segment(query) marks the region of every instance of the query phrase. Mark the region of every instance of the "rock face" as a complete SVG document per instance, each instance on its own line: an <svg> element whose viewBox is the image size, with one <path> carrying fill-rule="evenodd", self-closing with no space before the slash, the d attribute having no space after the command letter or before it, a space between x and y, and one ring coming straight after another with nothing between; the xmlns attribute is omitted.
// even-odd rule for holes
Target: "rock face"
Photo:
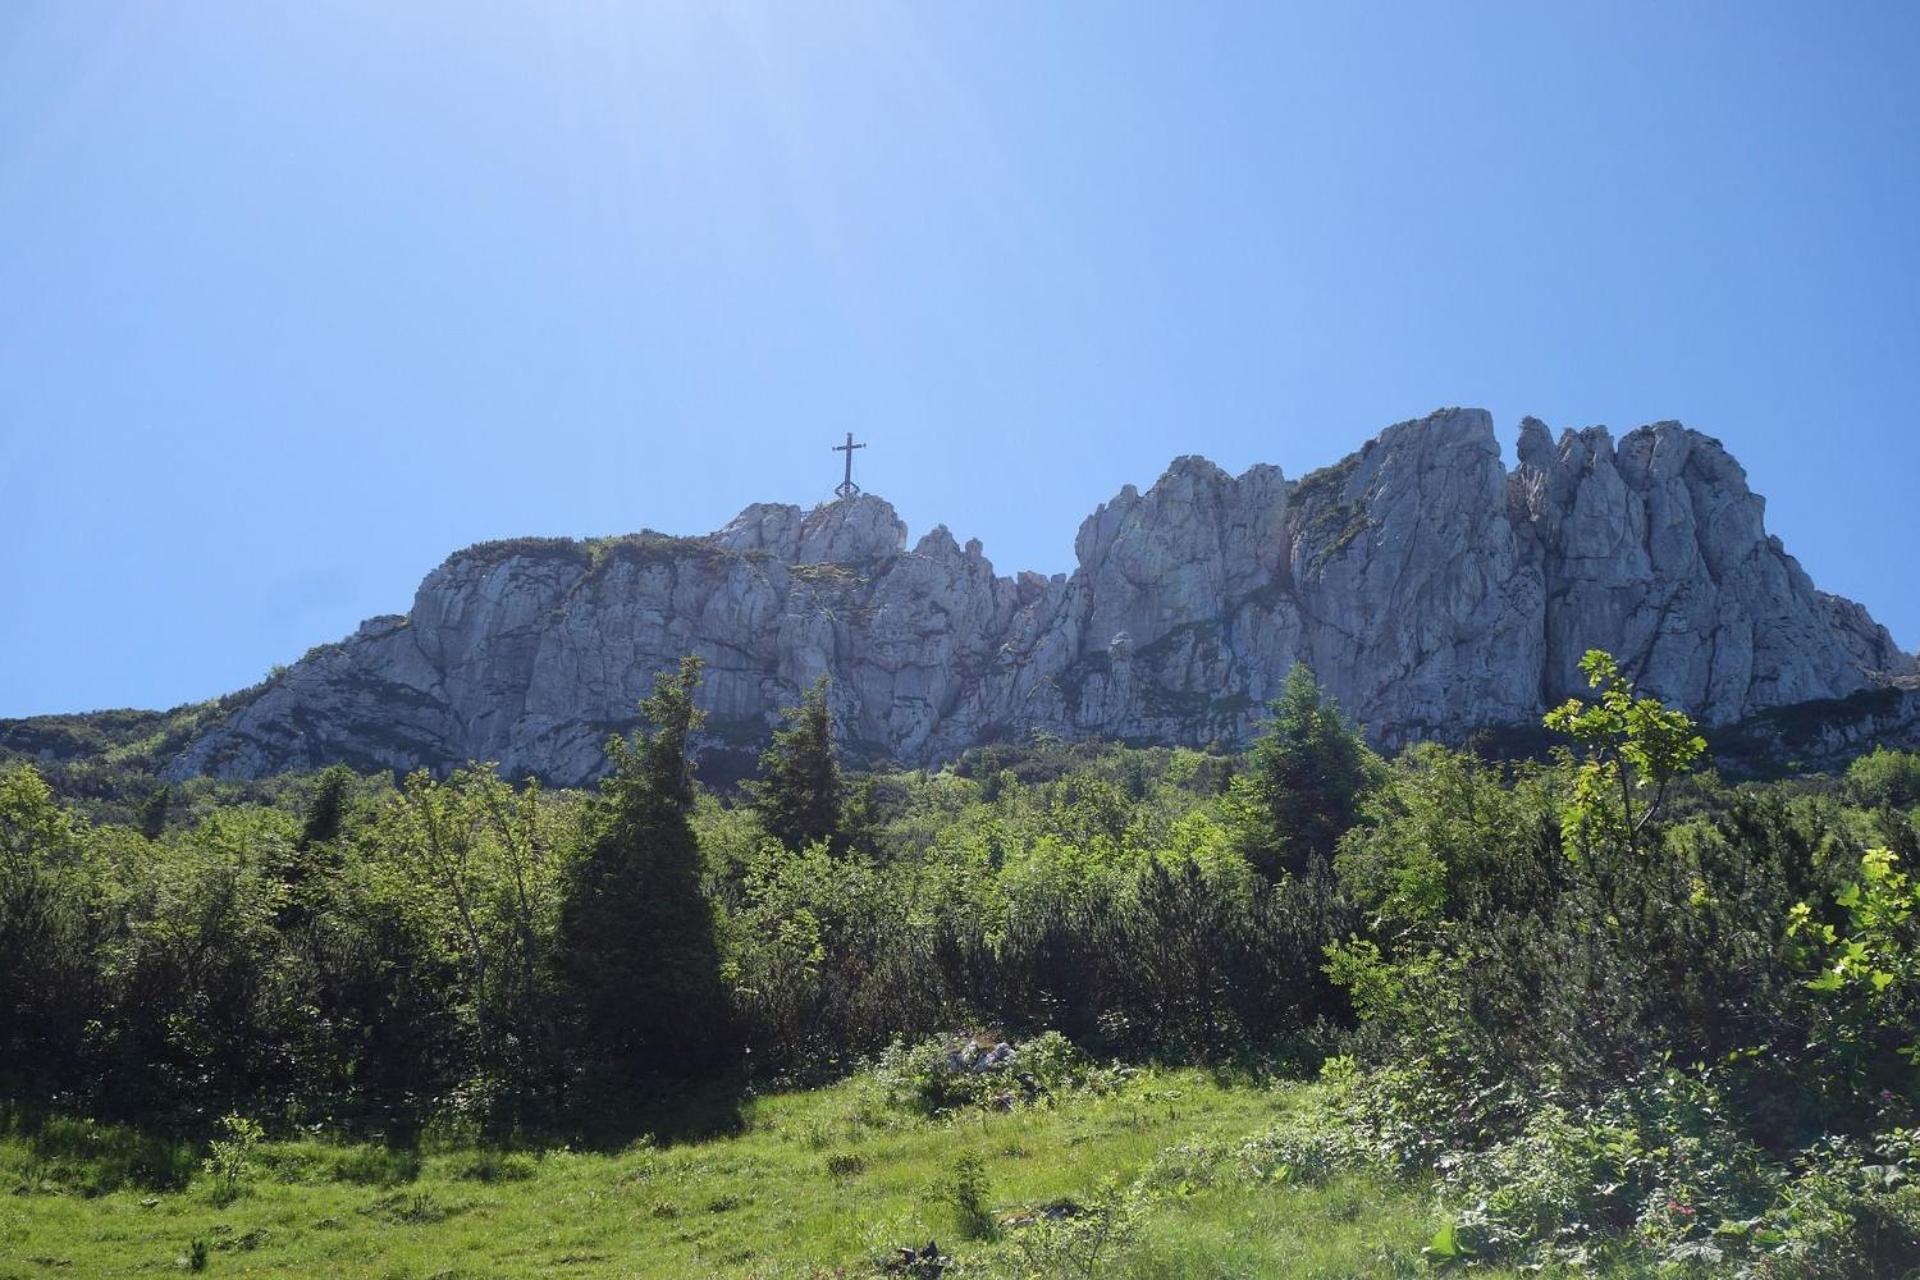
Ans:
<svg viewBox="0 0 1920 1280"><path fill-rule="evenodd" d="M1821 593L1763 525L1763 504L1719 442L1670 422L1639 429L1616 442L1600 427L1553 438L1541 422L1524 422L1514 471L1502 466L1489 414L1458 408L1392 427L1339 464L1292 483L1270 465L1233 477L1200 457L1180 457L1144 495L1129 486L1082 524L1073 575L998 577L979 547L937 527L908 549L906 528L885 501L866 494L813 509L757 503L712 536L492 542L457 553L423 581L409 615L372 619L345 641L315 650L174 759L168 774L247 777L341 760L367 767L443 767L473 759L570 785L597 775L606 736L629 728L654 676L689 651L705 658L706 748L752 752L807 683L826 674L845 746L858 760L919 765L949 758L970 745L1034 732L1186 744L1245 741L1294 662L1308 662L1345 709L1384 745L1535 721L1545 707L1581 689L1576 663L1586 648L1609 648L1643 687L1718 725L1812 699L1843 699L1911 671L1913 663L1859 605Z"/></svg>

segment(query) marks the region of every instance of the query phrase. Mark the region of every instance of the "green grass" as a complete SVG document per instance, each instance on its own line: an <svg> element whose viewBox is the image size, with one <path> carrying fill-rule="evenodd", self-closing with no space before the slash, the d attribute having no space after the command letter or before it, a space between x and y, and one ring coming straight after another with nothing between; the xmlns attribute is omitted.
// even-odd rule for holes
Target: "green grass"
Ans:
<svg viewBox="0 0 1920 1280"><path fill-rule="evenodd" d="M1140 1245L1127 1260L1125 1275L1160 1280L1238 1276L1286 1277L1412 1276L1426 1274L1421 1248L1434 1236L1437 1220L1431 1201L1402 1187L1355 1175L1318 1188L1212 1190L1160 1203L1150 1212Z"/></svg>
<svg viewBox="0 0 1920 1280"><path fill-rule="evenodd" d="M149 1152L129 1164L127 1138L68 1125L53 1138L0 1140L0 1217L0 1277L148 1275L190 1270L195 1240L205 1242L205 1274L243 1276L502 1277L865 1276L891 1247L936 1238L965 1275L1015 1275L1024 1226L994 1226L988 1239L964 1239L950 1188L962 1155L977 1155L985 1170L985 1199L994 1222L1065 1197L1087 1202L1105 1178L1130 1182L1171 1146L1233 1144L1313 1098L1311 1086L1224 1085L1199 1072L1143 1072L1114 1094L1012 1113L977 1112L929 1121L886 1106L870 1080L748 1100L737 1134L664 1148L641 1141L618 1153L449 1151L418 1154L315 1140L264 1143L239 1198L223 1206L215 1180L198 1172L182 1187L179 1166ZM1314 1187L1223 1181L1169 1190L1146 1201L1134 1238L1097 1274L1144 1277L1419 1275L1421 1250L1439 1223L1431 1198L1410 1187L1346 1175ZM129 1181L151 1166L162 1172L143 1186Z"/></svg>

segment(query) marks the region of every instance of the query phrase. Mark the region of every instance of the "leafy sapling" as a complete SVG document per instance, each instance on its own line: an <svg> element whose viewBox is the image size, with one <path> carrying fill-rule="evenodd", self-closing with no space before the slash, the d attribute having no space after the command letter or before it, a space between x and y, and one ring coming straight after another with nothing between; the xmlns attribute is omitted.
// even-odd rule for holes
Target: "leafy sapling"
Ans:
<svg viewBox="0 0 1920 1280"><path fill-rule="evenodd" d="M252 1172L253 1155L265 1133L258 1122L237 1113L230 1113L220 1121L221 1136L209 1143L209 1154L203 1164L204 1171L216 1180L213 1195L216 1202L223 1205L230 1203L244 1193L246 1181Z"/></svg>
<svg viewBox="0 0 1920 1280"><path fill-rule="evenodd" d="M1579 665L1597 696L1591 703L1572 698L1544 716L1545 727L1569 735L1585 755L1575 777L1574 794L1566 829L1570 856L1590 848L1596 836L1611 835L1621 839L1630 851L1638 854L1641 834L1660 815L1673 780L1690 770L1707 748L1692 719L1654 698L1636 697L1634 685L1623 677L1613 656L1598 649L1588 651Z"/></svg>

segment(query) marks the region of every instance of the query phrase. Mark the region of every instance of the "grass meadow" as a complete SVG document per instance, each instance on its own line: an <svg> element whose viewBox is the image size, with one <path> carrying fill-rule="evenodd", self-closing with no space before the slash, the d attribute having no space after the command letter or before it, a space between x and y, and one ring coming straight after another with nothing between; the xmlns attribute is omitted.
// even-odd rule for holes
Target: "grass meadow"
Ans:
<svg viewBox="0 0 1920 1280"><path fill-rule="evenodd" d="M1313 1086L1230 1083L1197 1071L1142 1071L1105 1096L1073 1096L1055 1106L922 1117L888 1105L868 1076L818 1090L757 1096L742 1103L729 1133L664 1145L644 1137L616 1151L526 1150L427 1145L407 1150L317 1138L259 1143L232 1184L202 1166L199 1150L71 1121L16 1127L0 1148L0 1277L206 1275L392 1278L414 1280L496 1277L800 1277L880 1274L902 1246L938 1241L950 1275L1254 1276L1325 1277L1418 1275L1440 1215L1420 1189L1358 1176L1200 1180L1165 1175L1184 1152L1227 1149L1313 1102Z"/></svg>

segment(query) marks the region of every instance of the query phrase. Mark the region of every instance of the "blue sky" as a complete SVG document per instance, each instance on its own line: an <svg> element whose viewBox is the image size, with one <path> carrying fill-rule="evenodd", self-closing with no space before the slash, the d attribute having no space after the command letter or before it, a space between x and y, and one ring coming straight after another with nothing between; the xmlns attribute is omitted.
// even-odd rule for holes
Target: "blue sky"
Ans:
<svg viewBox="0 0 1920 1280"><path fill-rule="evenodd" d="M895 503L917 536L937 521L982 540L999 569L1068 570L1077 522L1125 483L1149 484L1175 454L1309 471L1390 423L1456 403L1492 409L1507 447L1527 412L1560 427L1679 419L1724 439L1769 501L1770 524L1824 587L1863 599L1909 648L1920 642L1913 556L1920 457L1920 10L1911 5L1091 4L123 4L10 0L0 23L0 715L179 703L240 687L372 614L405 611L419 578L458 545L504 535L711 530L748 502L829 497L844 430L868 439L859 479Z"/></svg>

